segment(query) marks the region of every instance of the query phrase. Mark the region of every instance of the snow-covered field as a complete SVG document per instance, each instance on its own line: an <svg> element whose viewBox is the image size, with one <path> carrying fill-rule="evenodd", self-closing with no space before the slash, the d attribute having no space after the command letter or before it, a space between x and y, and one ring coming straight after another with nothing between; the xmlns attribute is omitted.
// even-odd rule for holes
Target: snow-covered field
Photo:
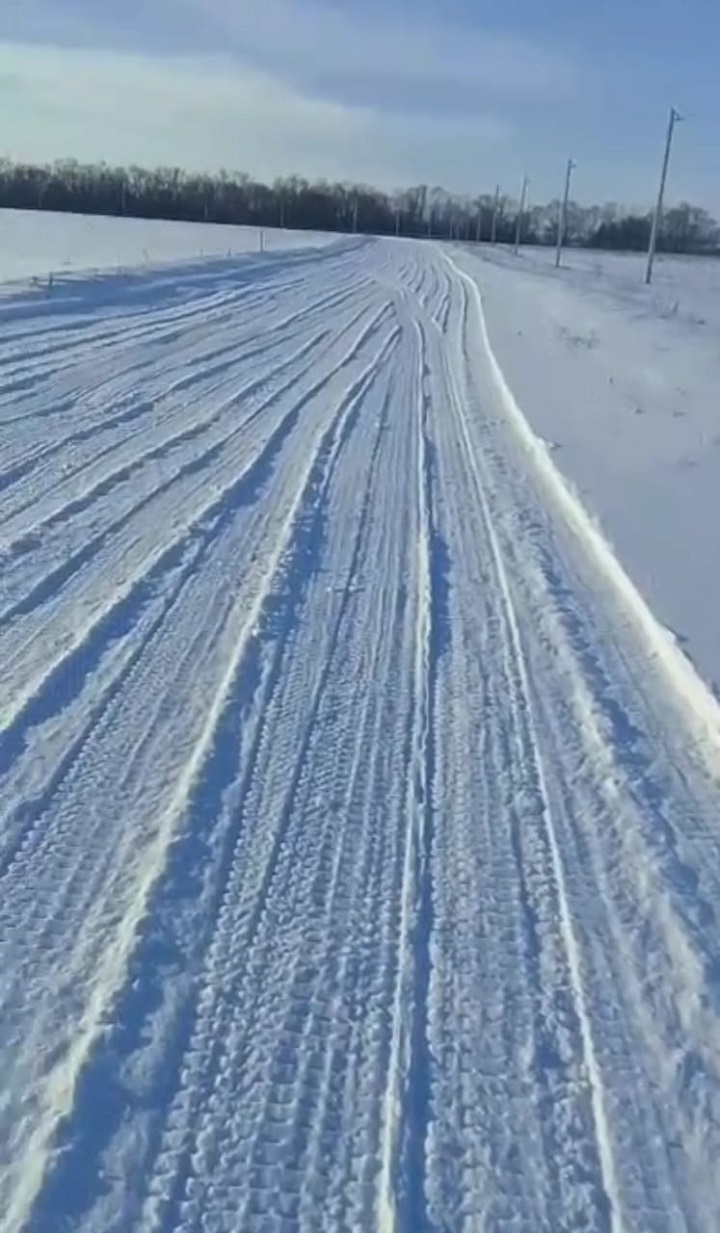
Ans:
<svg viewBox="0 0 720 1233"><path fill-rule="evenodd" d="M134 280L77 281L73 292L6 300L0 326L0 778L0 1232L93 1233L477 1233L717 1233L720 1210L720 715L715 700L641 598L515 404L487 341L477 286L443 250L424 244L343 239L318 250L149 271Z"/></svg>
<svg viewBox="0 0 720 1233"><path fill-rule="evenodd" d="M92 271L110 272L135 267L147 267L166 263L257 252L260 246L260 231L249 227L204 225L154 220L107 218L79 215L0 210L0 284L25 280L56 281ZM270 230L263 233L268 252L282 252L288 249L325 246L335 238L317 233Z"/></svg>
<svg viewBox="0 0 720 1233"><path fill-rule="evenodd" d="M557 463L577 487L585 504L596 516L659 619L674 632L705 677L720 694L720 334L720 260L664 258L657 263L652 288L644 285L644 257L568 251L561 272L554 270L554 251L523 249L519 261L506 251L484 249L482 260L463 252L462 265L480 281L493 347L512 388L536 431L552 445Z"/></svg>

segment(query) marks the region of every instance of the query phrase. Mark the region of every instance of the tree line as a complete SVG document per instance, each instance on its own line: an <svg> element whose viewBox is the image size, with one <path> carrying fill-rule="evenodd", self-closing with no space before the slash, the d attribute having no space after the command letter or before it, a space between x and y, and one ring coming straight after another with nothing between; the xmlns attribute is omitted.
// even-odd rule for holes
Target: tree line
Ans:
<svg viewBox="0 0 720 1233"><path fill-rule="evenodd" d="M516 235L519 205L513 199L487 194L472 197L448 193L443 188L421 185L387 194L370 186L307 180L296 175L278 179L270 186L240 172L193 173L177 168L110 167L106 163L87 165L70 159L43 166L0 160L0 207L214 223L451 239L511 243ZM567 244L618 250L644 250L648 246L652 214L631 214L615 203L585 208L571 201L568 213ZM720 228L707 211L686 202L664 212L659 242L661 252L704 253L720 251ZM529 207L520 221L523 244L552 244L556 243L560 202Z"/></svg>

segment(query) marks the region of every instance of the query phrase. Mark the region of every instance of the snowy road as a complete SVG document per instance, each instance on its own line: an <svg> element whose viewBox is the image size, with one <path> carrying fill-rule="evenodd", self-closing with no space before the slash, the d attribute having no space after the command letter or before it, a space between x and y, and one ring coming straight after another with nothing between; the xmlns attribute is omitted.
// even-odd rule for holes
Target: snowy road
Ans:
<svg viewBox="0 0 720 1233"><path fill-rule="evenodd" d="M152 275L113 294L111 284L3 306L0 327L0 1057L0 1233L358 1233L716 1233L720 1225L720 750L715 704L659 629L521 421L488 352L476 287L433 246L369 241L263 261Z"/></svg>

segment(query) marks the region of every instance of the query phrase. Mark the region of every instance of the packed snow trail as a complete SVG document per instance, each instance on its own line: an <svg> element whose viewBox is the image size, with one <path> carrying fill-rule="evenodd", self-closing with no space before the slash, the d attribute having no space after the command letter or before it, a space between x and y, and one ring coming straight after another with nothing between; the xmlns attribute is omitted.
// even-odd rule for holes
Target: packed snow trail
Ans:
<svg viewBox="0 0 720 1233"><path fill-rule="evenodd" d="M141 288L94 288L4 313L0 345L0 659L3 683L0 740L0 1233L112 1233L507 1233L715 1233L720 1224L720 787L716 709L674 647L662 648L650 615L528 431L491 358L475 285L432 245L360 241L286 259L149 275Z"/></svg>

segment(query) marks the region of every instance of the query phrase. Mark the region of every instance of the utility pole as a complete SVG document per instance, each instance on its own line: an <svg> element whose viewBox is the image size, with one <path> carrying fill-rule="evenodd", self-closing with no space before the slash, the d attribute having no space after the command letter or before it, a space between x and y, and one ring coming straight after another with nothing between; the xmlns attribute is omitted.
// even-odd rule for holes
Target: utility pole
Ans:
<svg viewBox="0 0 720 1233"><path fill-rule="evenodd" d="M567 229L567 219L570 188L572 173L577 165L572 158L568 160L564 193L558 224L557 248L555 265L558 269L561 263L562 251Z"/></svg>
<svg viewBox="0 0 720 1233"><path fill-rule="evenodd" d="M514 249L514 253L517 257L520 247L522 223L523 215L525 208L526 199L529 182L527 176L523 177L520 202L517 218Z"/></svg>
<svg viewBox="0 0 720 1233"><path fill-rule="evenodd" d="M495 246L497 238L497 222L499 210L500 198L500 187L498 184L496 188L493 208L491 230L491 244Z"/></svg>
<svg viewBox="0 0 720 1233"><path fill-rule="evenodd" d="M662 217L663 203L675 124L683 118L675 108L671 106L658 197L653 219L649 246L645 282L648 286L651 283L660 225Z"/></svg>

